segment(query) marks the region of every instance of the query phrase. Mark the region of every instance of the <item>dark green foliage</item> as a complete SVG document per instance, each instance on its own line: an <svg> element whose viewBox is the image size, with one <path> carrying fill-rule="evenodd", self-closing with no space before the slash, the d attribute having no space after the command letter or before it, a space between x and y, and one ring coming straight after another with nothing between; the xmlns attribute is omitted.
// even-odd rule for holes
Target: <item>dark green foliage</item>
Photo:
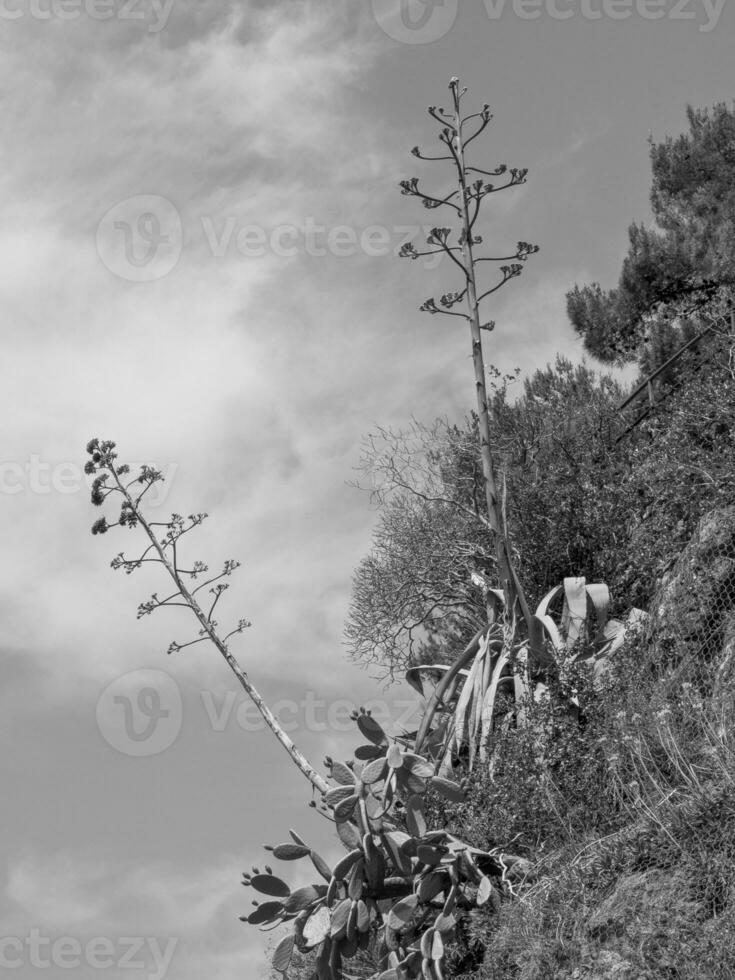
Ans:
<svg viewBox="0 0 735 980"><path fill-rule="evenodd" d="M616 407L623 395L619 386L609 377L600 376L583 365L574 366L564 358L558 358L554 366L538 371L525 382L522 396L510 402L505 387L496 392L492 405L492 433L498 455L502 458L507 486L507 507L509 531L520 562L520 574L533 604L567 576L583 576L589 581L608 582L614 552L626 525L618 494L623 475L624 458L614 450L614 440L621 423Z"/></svg>
<svg viewBox="0 0 735 980"><path fill-rule="evenodd" d="M615 441L629 423L617 408L624 394L613 380L562 358L526 381L521 395L512 401L512 389L500 384L490 406L494 450L506 485L509 533L521 577L532 606L567 575L608 583L618 614L633 606L647 608L657 581L685 545L703 514L735 500L735 382L730 372L730 339L716 334L697 355L684 355L679 387L646 421L620 442ZM469 580L475 570L493 579L495 564L487 530L472 512L481 487L474 418L461 427L440 423L430 428L415 427L408 435L394 435L372 459L404 458L403 479L411 488L392 486L379 511L374 551L357 570L351 615L351 640L363 636L363 658L372 639L371 657L387 670L403 667L408 659L449 662L483 621L482 593ZM409 635L407 610L414 609L414 646L397 646L396 637ZM408 448L417 438L421 436L421 464Z"/></svg>
<svg viewBox="0 0 735 980"><path fill-rule="evenodd" d="M651 147L652 179L651 203L658 231L635 223L629 230L630 244L617 287L606 292L596 283L569 291L567 298L569 318L591 354L605 362L639 361L644 354L647 369L656 365L652 346L662 343L661 332L671 331L671 341L664 340L664 346L673 347L680 327L673 321L682 303L695 309L705 304L717 289L735 284L735 111L720 103L711 110L688 110L689 133ZM656 341L651 335L652 319L660 336Z"/></svg>
<svg viewBox="0 0 735 980"><path fill-rule="evenodd" d="M718 338L711 345L709 358L698 371L693 369L689 378L623 445L627 477L618 489L619 500L627 513L625 543L611 565L608 581L612 589L636 605L647 606L657 582L688 542L700 518L714 508L735 502L735 384L728 365L730 340Z"/></svg>

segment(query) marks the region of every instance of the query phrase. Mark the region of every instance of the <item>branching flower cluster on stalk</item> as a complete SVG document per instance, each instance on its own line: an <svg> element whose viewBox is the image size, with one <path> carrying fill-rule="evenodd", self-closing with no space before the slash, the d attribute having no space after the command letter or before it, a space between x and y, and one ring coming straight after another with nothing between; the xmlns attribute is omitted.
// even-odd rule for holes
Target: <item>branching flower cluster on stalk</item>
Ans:
<svg viewBox="0 0 735 980"><path fill-rule="evenodd" d="M447 206L461 221L461 229L453 239L451 227L434 227L425 241L429 248L420 252L412 242L402 245L400 256L413 259L445 253L459 269L465 280L465 288L442 295L439 300L430 297L420 308L422 312L455 316L471 323L472 313L456 312L453 307L469 299L470 282L474 280L474 266L480 263L509 263L499 266L500 275L497 282L474 298L477 305L522 273L523 263L540 249L536 246L521 240L512 254L500 256L474 256L472 247L483 244L483 237L474 233L483 200L489 196L525 183L529 171L525 168L510 168L503 163L493 170L486 170L466 164L464 151L486 129L493 117L486 103L480 112L462 118L459 113L459 105L466 89L459 90L459 80L453 79L450 86L455 102L455 113L449 113L432 105L427 112L442 126L439 138L449 152L444 156L426 156L417 145L411 153L422 161L454 163L459 181L459 187L446 194L436 195L425 190L416 176L399 182L403 195L418 197L426 208L432 210ZM481 323L481 329L492 330L495 322ZM500 183L490 183L484 178L503 178ZM465 135L466 126L474 127L471 135ZM478 179L470 179L476 174L480 175Z"/></svg>
<svg viewBox="0 0 735 980"><path fill-rule="evenodd" d="M138 606L138 619L161 608L182 607L194 612L200 624L199 637L181 644L173 640L168 649L169 654L212 638L218 624L213 615L218 602L229 586L224 580L240 567L240 562L233 559L226 560L221 571L192 588L186 581L192 582L209 571L209 567L200 560L194 561L189 568L181 567L178 546L184 536L201 525L208 515L204 513L192 514L185 518L175 512L167 522L146 520L141 511L142 501L151 488L164 479L162 472L149 466L142 466L138 476L128 480L131 468L126 464L116 465L115 442L92 439L86 448L90 458L85 465L86 475L95 475L91 492L91 502L100 507L111 497L121 497L118 520L112 525L104 516L92 526L92 534L105 534L113 527L144 528L150 543L136 558L129 558L121 551L111 562L111 568L130 574L146 564L163 565L176 585L176 590L161 599L157 592ZM230 637L242 632L252 624L245 619L240 619L236 626L220 640L225 645ZM210 597L204 607L194 598L206 588Z"/></svg>

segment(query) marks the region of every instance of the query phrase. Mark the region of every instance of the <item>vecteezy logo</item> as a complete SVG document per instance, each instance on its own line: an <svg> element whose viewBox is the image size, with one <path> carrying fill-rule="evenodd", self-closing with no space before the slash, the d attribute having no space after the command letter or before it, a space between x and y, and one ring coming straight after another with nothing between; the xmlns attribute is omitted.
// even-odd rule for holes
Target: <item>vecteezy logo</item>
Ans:
<svg viewBox="0 0 735 980"><path fill-rule="evenodd" d="M164 278L174 269L180 259L183 243L183 232L181 218L175 206L166 198L155 195L140 195L116 204L104 215L97 228L96 241L98 253L108 269L119 278L134 282L148 282Z"/></svg>
<svg viewBox="0 0 735 980"><path fill-rule="evenodd" d="M168 674L157 670L139 670L127 674L115 680L103 691L98 700L96 714L99 729L106 741L118 751L129 756L146 757L161 753L172 745L181 730L183 713L181 695L177 684Z"/></svg>
<svg viewBox="0 0 735 980"><path fill-rule="evenodd" d="M371 0L373 15L380 28L390 37L399 42L410 44L425 44L433 42L446 35L455 22L458 12L459 0Z"/></svg>

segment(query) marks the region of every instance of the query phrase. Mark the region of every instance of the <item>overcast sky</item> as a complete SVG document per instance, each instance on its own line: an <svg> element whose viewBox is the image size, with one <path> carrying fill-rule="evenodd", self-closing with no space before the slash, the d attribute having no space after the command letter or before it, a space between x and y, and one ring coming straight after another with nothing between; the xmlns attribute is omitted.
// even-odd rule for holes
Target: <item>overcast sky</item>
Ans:
<svg viewBox="0 0 735 980"><path fill-rule="evenodd" d="M173 511L210 513L189 554L212 561L242 560L220 621L247 617L255 624L232 647L315 763L353 743L344 723L346 704L378 699L376 710L406 715L405 691L385 691L346 660L341 639L353 569L368 549L375 514L367 498L349 485L362 437L376 426L468 412L474 394L467 336L461 326L417 313L425 297L455 287L451 269L398 261L394 252L433 216L397 190L398 179L421 172L409 149L434 139L425 106L446 103L449 76L459 73L477 107L489 101L496 116L477 161L530 168L529 185L493 201L482 233L501 247L525 239L542 246L522 278L498 296L489 358L503 369L541 367L559 351L578 361L583 354L565 319L564 294L575 282L615 283L630 220L648 220L648 141L684 130L686 106L732 100L735 9L718 0L440 0L287 0L0 0L2 159L0 169L0 322L2 329L0 481L1 535L0 975L51 976L246 980L264 975L267 938L238 922L252 898L239 884L240 872L262 858L261 844L285 840L290 825L334 855L327 827L308 808L308 786L252 718L217 654L201 645L166 658L168 643L192 637L183 609L136 621L136 604L166 584L154 574L126 576L108 567L118 550L135 548L136 533L90 537L94 512L81 471L85 443L94 435L118 441L121 461L158 464L168 478L151 511L160 519Z"/></svg>

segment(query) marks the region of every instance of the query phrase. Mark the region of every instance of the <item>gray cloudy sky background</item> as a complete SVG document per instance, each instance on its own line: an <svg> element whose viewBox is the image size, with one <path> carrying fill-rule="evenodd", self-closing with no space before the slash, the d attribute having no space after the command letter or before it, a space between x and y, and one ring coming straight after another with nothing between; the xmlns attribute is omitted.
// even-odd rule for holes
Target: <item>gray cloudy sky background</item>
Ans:
<svg viewBox="0 0 735 980"><path fill-rule="evenodd" d="M108 561L136 535L89 536L94 513L81 475L86 441L94 435L117 440L123 461L156 463L169 477L155 513L207 511L212 517L191 541L193 557L244 561L230 591L228 614L255 624L233 647L256 683L271 700L286 699L299 741L316 762L352 742L343 732L344 702L379 698L396 716L405 710L405 691L383 691L346 659L340 641L353 569L369 545L374 513L366 497L348 486L363 435L376 426L464 413L473 406L467 338L458 326L416 312L422 300L453 282L450 268L398 262L392 252L432 216L396 190L399 178L423 171L407 150L434 137L425 107L445 99L449 76L460 73L476 106L490 101L496 118L477 160L530 167L530 183L487 208L484 236L506 246L524 238L542 246L521 280L499 294L490 356L501 368L531 370L562 352L578 360L582 353L564 317L564 292L577 281L615 282L630 220L648 218L648 140L682 131L686 106L732 99L735 11L718 0L502 0L431 5L393 0L256 2L217 0L2 0L1 9L0 322L3 334L0 459L2 663L0 842L0 970L23 980L38 976L119 977L231 980L263 974L265 938L236 920L250 905L238 875L293 826L334 854L327 827L307 807L308 787L265 733L253 729L224 666L203 645L166 659L170 639L188 640L186 616L170 610L136 623L136 604L164 584L155 574L114 575ZM117 696L135 698L142 682L159 683L175 737L169 747L141 759L127 753Z"/></svg>

